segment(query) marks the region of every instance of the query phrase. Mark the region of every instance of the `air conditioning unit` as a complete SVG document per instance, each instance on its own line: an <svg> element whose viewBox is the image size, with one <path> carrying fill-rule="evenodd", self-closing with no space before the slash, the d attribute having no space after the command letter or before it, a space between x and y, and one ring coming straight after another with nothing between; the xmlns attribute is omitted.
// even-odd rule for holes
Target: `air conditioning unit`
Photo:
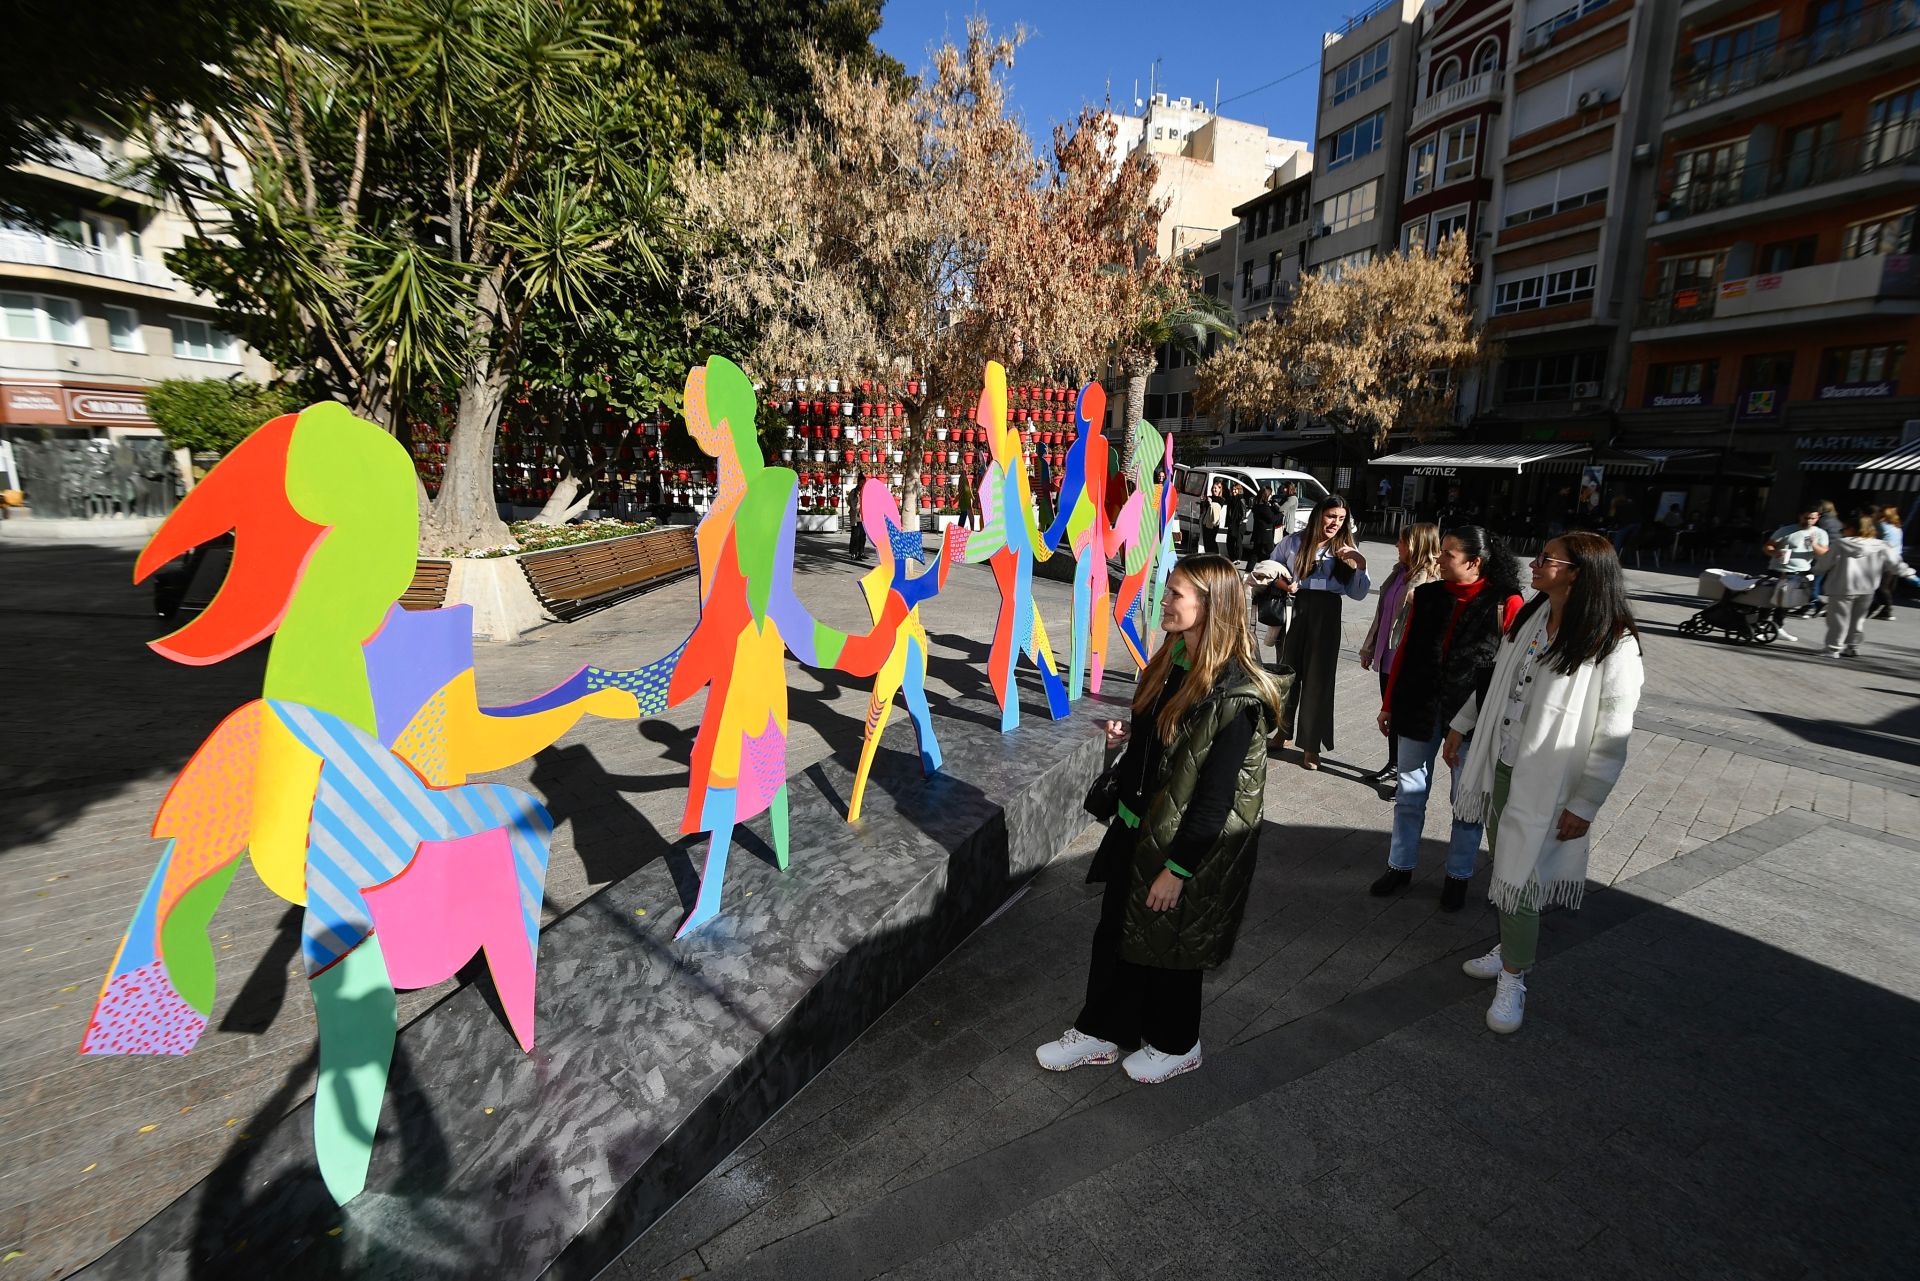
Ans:
<svg viewBox="0 0 1920 1281"><path fill-rule="evenodd" d="M1580 94L1577 100L1578 108L1583 111L1598 108L1610 100L1610 93L1604 89L1593 89Z"/></svg>
<svg viewBox="0 0 1920 1281"><path fill-rule="evenodd" d="M1600 384L1596 382L1577 382L1572 385L1572 397L1576 400L1588 400L1597 399L1600 394Z"/></svg>
<svg viewBox="0 0 1920 1281"><path fill-rule="evenodd" d="M1322 238L1332 233L1330 229L1326 224L1316 224L1313 229L1310 238L1315 239Z"/></svg>
<svg viewBox="0 0 1920 1281"><path fill-rule="evenodd" d="M1526 34L1523 44L1523 52L1530 52L1543 48L1550 42L1551 32L1543 26L1530 31Z"/></svg>

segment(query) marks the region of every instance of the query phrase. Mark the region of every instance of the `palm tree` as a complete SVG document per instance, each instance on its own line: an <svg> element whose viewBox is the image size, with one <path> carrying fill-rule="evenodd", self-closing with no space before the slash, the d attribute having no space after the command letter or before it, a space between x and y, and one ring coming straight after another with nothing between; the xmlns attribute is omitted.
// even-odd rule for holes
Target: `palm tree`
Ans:
<svg viewBox="0 0 1920 1281"><path fill-rule="evenodd" d="M1146 383L1155 368L1156 354L1164 344L1173 352L1199 357L1205 354L1210 338L1232 339L1237 333L1231 310L1214 295L1196 288L1190 279L1173 290L1159 293L1156 306L1140 320L1119 353L1119 371L1126 383L1123 466L1131 462L1137 429L1143 414Z"/></svg>

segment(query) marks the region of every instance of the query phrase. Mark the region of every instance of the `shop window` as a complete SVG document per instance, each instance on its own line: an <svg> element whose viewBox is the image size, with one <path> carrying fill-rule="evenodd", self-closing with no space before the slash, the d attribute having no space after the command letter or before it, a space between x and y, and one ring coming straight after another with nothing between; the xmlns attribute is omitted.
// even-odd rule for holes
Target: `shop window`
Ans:
<svg viewBox="0 0 1920 1281"><path fill-rule="evenodd" d="M0 330L0 338L78 346L89 346L79 302L68 298L30 293L0 292L0 313L4 313L4 330Z"/></svg>
<svg viewBox="0 0 1920 1281"><path fill-rule="evenodd" d="M1680 396L1700 395L1703 403L1712 403L1717 361L1697 361L1654 364L1649 368L1648 392L1655 395Z"/></svg>
<svg viewBox="0 0 1920 1281"><path fill-rule="evenodd" d="M1814 265L1817 260L1818 236L1809 235L1792 239L1772 242L1762 246L1756 260L1757 271L1765 273L1778 273Z"/></svg>
<svg viewBox="0 0 1920 1281"><path fill-rule="evenodd" d="M1828 349L1823 353L1820 380L1823 385L1867 383L1898 380L1904 359L1905 343L1894 342Z"/></svg>
<svg viewBox="0 0 1920 1281"><path fill-rule="evenodd" d="M1915 248L1916 209L1907 209L1851 225L1845 230L1842 258L1851 258L1896 253L1912 253Z"/></svg>
<svg viewBox="0 0 1920 1281"><path fill-rule="evenodd" d="M1332 104L1339 104L1386 78L1389 70L1390 40L1382 40L1340 66L1330 75Z"/></svg>
<svg viewBox="0 0 1920 1281"><path fill-rule="evenodd" d="M1528 403L1568 401L1590 394L1586 385L1598 386L1604 377L1607 353L1602 349L1585 351L1526 357L1510 358L1504 365L1504 400L1509 403Z"/></svg>

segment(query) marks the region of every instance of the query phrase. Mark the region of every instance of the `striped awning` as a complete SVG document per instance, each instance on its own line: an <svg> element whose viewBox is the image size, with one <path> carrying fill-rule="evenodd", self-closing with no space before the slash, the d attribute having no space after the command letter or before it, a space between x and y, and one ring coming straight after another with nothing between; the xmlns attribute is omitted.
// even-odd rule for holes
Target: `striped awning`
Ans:
<svg viewBox="0 0 1920 1281"><path fill-rule="evenodd" d="M1802 471L1851 471L1864 465L1860 452L1832 453L1805 455L1799 461L1799 466Z"/></svg>
<svg viewBox="0 0 1920 1281"><path fill-rule="evenodd" d="M1586 453L1590 447L1584 444L1507 444L1465 445L1416 446L1370 460L1373 466L1433 467L1492 470L1519 473L1545 461Z"/></svg>
<svg viewBox="0 0 1920 1281"><path fill-rule="evenodd" d="M1671 463L1684 461L1689 462L1711 457L1718 451L1707 449L1681 447L1683 448L1630 448L1624 452L1642 457L1653 463L1660 469Z"/></svg>
<svg viewBox="0 0 1920 1281"><path fill-rule="evenodd" d="M1577 475L1589 466L1599 466L1604 468L1608 476L1649 476L1660 469L1660 464L1644 457L1637 451L1598 447L1594 447L1569 455L1545 460L1534 470L1541 473Z"/></svg>
<svg viewBox="0 0 1920 1281"><path fill-rule="evenodd" d="M1920 492L1920 442L1912 442L1899 449L1860 464L1854 472L1851 483L1851 488L1889 492Z"/></svg>

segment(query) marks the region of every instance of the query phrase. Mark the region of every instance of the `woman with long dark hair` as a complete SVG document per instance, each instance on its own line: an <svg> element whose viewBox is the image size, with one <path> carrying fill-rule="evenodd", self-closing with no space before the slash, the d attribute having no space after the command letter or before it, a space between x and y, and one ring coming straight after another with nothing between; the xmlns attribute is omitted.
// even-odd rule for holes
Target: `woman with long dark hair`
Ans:
<svg viewBox="0 0 1920 1281"><path fill-rule="evenodd" d="M1590 826L1623 771L1643 678L1641 645L1617 554L1606 537L1578 531L1549 541L1532 564L1532 584L1539 592L1508 626L1489 686L1452 716L1443 752L1456 773L1456 820L1484 821L1494 861L1489 896L1499 913L1501 942L1489 953L1462 966L1473 977L1498 980L1485 1022L1495 1033L1513 1033L1523 1020L1527 973L1535 963L1540 909L1551 904L1579 907L1586 883ZM1462 741L1480 727L1462 763Z"/></svg>
<svg viewBox="0 0 1920 1281"><path fill-rule="evenodd" d="M1415 590L1378 719L1379 728L1394 744L1397 778L1394 819L1387 870L1371 884L1370 893L1382 897L1406 888L1415 870L1434 769L1450 719L1488 686L1504 629L1521 608L1518 563L1501 541L1480 526L1466 525L1445 531L1438 561L1440 579ZM1451 832L1440 905L1447 912L1461 909L1477 860L1483 827L1456 817Z"/></svg>
<svg viewBox="0 0 1920 1281"><path fill-rule="evenodd" d="M1125 743L1127 749L1087 802L1097 817L1113 820L1087 879L1107 882L1094 939L1085 1006L1064 1036L1035 1050L1039 1065L1054 1071L1113 1062L1127 1049L1124 1068L1135 1081L1153 1084L1201 1066L1199 1032L1203 970L1223 964L1232 949L1250 886L1266 776L1266 739L1277 723L1282 694L1252 650L1243 583L1233 563L1217 555L1198 555L1177 563L1168 580L1161 625L1169 635L1141 676L1130 725L1108 720L1104 726L1109 746Z"/></svg>
<svg viewBox="0 0 1920 1281"><path fill-rule="evenodd" d="M1294 672L1281 722L1281 741L1294 740L1301 750L1301 766L1312 771L1319 768L1320 753L1334 747L1334 686L1341 648L1341 598L1364 600L1370 588L1365 559L1357 549L1348 505L1342 496L1330 493L1316 504L1302 530L1281 540L1272 557L1281 566L1277 587L1293 596L1293 612L1281 653L1281 663Z"/></svg>

